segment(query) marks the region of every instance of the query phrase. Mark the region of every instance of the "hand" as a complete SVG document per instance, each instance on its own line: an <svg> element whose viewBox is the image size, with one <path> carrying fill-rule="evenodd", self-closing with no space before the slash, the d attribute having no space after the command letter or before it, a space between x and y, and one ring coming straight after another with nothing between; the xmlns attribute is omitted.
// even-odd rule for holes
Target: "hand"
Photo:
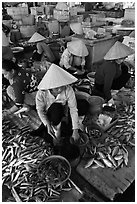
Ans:
<svg viewBox="0 0 137 204"><path fill-rule="evenodd" d="M112 97L108 102L108 104L110 104L114 105L114 101Z"/></svg>
<svg viewBox="0 0 137 204"><path fill-rule="evenodd" d="M73 141L77 141L78 140L80 136L79 137L78 129L74 129L73 131L72 138L75 140Z"/></svg>
<svg viewBox="0 0 137 204"><path fill-rule="evenodd" d="M77 69L76 68L71 66L69 69L69 70L73 71L77 71Z"/></svg>
<svg viewBox="0 0 137 204"><path fill-rule="evenodd" d="M51 125L47 125L48 134L49 134L55 139L56 139L54 130L52 126Z"/></svg>

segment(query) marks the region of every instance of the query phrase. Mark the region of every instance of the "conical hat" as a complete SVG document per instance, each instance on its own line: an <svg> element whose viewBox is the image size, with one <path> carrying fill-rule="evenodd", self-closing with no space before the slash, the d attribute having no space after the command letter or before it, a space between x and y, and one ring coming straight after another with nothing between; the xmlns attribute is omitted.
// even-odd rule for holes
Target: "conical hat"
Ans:
<svg viewBox="0 0 137 204"><path fill-rule="evenodd" d="M135 38L135 31L132 31L129 36L129 37L134 38Z"/></svg>
<svg viewBox="0 0 137 204"><path fill-rule="evenodd" d="M105 60L113 60L117 59L124 58L132 54L134 54L134 50L133 50L129 47L122 43L118 41L110 48L110 49L106 54L104 57Z"/></svg>
<svg viewBox="0 0 137 204"><path fill-rule="evenodd" d="M82 35L83 33L83 29L81 23L71 23L70 26L71 30L76 34Z"/></svg>
<svg viewBox="0 0 137 204"><path fill-rule="evenodd" d="M67 43L67 47L70 53L72 53L74 55L82 57L87 56L89 53L87 48L85 44L82 40L74 40L72 41Z"/></svg>
<svg viewBox="0 0 137 204"><path fill-rule="evenodd" d="M61 68L58 66L54 64L52 64L46 73L38 86L38 89L45 90L46 90L59 87L68 85L73 83L77 81L77 78L70 74L62 68Z"/></svg>
<svg viewBox="0 0 137 204"><path fill-rule="evenodd" d="M36 31L29 40L28 42L31 43L33 43L41 41L47 39L38 33Z"/></svg>
<svg viewBox="0 0 137 204"><path fill-rule="evenodd" d="M2 46L4 47L5 46L9 46L9 43L7 38L4 32L2 30Z"/></svg>

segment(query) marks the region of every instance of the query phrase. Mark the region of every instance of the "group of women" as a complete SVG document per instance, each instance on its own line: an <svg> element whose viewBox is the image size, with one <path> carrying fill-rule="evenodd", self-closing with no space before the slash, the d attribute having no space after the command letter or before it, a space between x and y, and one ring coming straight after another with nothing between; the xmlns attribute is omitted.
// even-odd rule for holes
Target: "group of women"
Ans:
<svg viewBox="0 0 137 204"><path fill-rule="evenodd" d="M4 77L8 80L10 85L8 86L7 91L8 96L14 101L14 105L11 108L3 110L3 117L14 113L23 106L27 106L31 107L35 106L39 117L42 123L38 129L31 132L31 136L40 135L42 131L46 132L45 139L49 142L55 143L60 140L63 121L66 122L67 135L75 140L79 140L79 120L77 116L86 115L90 106L86 100L78 100L71 85L77 81L77 79L73 74L79 70L84 72L85 58L88 54L88 49L82 40L75 40L67 43L67 46L62 55L59 64L55 64L55 59L53 54L48 46L45 42L46 38L36 32L29 41L31 43L36 43L36 49L35 55L45 59L51 63L46 70L43 77L39 78L33 73L18 66L18 64L10 59L3 59L2 64L2 72ZM130 77L127 66L124 63L124 59L135 52L132 49L122 43L117 41L107 53L104 58L104 62L100 65L96 71L94 88L92 94L103 97L108 103L115 104L111 93L111 89L120 89L125 86Z"/></svg>

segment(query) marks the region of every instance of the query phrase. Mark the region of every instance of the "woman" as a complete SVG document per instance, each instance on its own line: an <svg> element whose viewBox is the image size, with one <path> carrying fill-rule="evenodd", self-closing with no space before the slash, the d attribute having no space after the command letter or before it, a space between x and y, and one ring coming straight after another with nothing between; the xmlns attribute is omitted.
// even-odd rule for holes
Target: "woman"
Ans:
<svg viewBox="0 0 137 204"><path fill-rule="evenodd" d="M17 64L10 60L3 60L2 63L2 73L7 80L9 80L10 85L8 86L7 91L8 96L13 100L14 104L12 107L3 111L3 117L4 117L10 114L14 113L24 106L34 106L35 104L35 97L37 90L37 86L39 81L37 79L34 75L19 67Z"/></svg>
<svg viewBox="0 0 137 204"><path fill-rule="evenodd" d="M43 36L46 37L48 37L49 33L48 28L47 28L45 23L42 21L42 17L40 15L38 18L38 22L36 24L36 32L37 32Z"/></svg>
<svg viewBox="0 0 137 204"><path fill-rule="evenodd" d="M126 57L134 53L134 51L130 48L122 43L118 41L112 46L112 47L106 54L104 57L105 61L100 65L96 71L95 78L95 84L93 92L93 95L98 95L102 97L109 103L114 104L114 102L111 93L111 89L115 90L119 90L126 85L126 84L130 77L130 75L128 72L128 68L124 63L124 59L125 61Z"/></svg>
<svg viewBox="0 0 137 204"><path fill-rule="evenodd" d="M88 54L88 51L86 46L82 40L75 40L67 43L67 47L64 51L61 57L60 61L60 65L61 67L66 69L68 72L73 73L79 70L83 72L86 70L84 70L85 64L85 58Z"/></svg>
<svg viewBox="0 0 137 204"><path fill-rule="evenodd" d="M82 114L84 115L83 109L85 110L85 114L88 110L88 102L84 101L78 106L82 106L82 110L78 111L76 99L75 94L70 84L74 83L78 79L73 76L58 66L54 64L52 64L40 83L38 87L39 90L36 96L36 108L39 116L42 122L42 124L38 129L31 132L31 135L35 136L36 135L41 135L43 130L44 131L45 131L49 134L45 136L51 141L53 137L54 141L59 140L61 135L61 126L65 116L67 117L68 121L68 128L65 133L65 136L67 133L69 138L71 134L74 140L78 140L79 139L79 135L78 131L79 127L78 112L80 116Z"/></svg>
<svg viewBox="0 0 137 204"><path fill-rule="evenodd" d="M50 62L52 63L55 62L55 57L50 48L46 43L45 40L47 39L38 33L36 31L31 38L30 38L28 42L31 43L36 43L36 48L37 50L33 53L35 54L37 53L41 59L41 61L45 59Z"/></svg>

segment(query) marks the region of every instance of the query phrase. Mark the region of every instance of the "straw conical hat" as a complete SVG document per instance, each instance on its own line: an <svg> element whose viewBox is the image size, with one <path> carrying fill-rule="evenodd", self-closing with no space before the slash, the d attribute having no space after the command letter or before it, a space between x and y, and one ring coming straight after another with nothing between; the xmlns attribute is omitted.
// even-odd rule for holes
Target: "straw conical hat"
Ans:
<svg viewBox="0 0 137 204"><path fill-rule="evenodd" d="M4 47L5 46L9 46L9 43L7 38L4 32L2 30L2 46Z"/></svg>
<svg viewBox="0 0 137 204"><path fill-rule="evenodd" d="M36 31L29 40L28 42L31 43L33 43L41 41L47 39L38 33Z"/></svg>
<svg viewBox="0 0 137 204"><path fill-rule="evenodd" d="M58 2L55 8L58 10L68 10L68 7L66 3L62 2Z"/></svg>
<svg viewBox="0 0 137 204"><path fill-rule="evenodd" d="M38 86L38 89L45 90L46 90L59 87L68 85L73 83L77 81L77 78L70 74L69 73L58 66L54 64L52 64L46 73Z"/></svg>
<svg viewBox="0 0 137 204"><path fill-rule="evenodd" d="M117 59L124 58L132 54L134 54L134 50L133 50L129 47L122 43L118 41L110 48L110 49L106 54L104 57L105 60L113 60Z"/></svg>
<svg viewBox="0 0 137 204"><path fill-rule="evenodd" d="M72 53L74 55L82 57L87 56L89 54L88 50L86 46L82 40L74 40L72 41L67 43L67 47L70 53Z"/></svg>
<svg viewBox="0 0 137 204"><path fill-rule="evenodd" d="M70 26L71 30L76 34L82 35L83 33L83 29L81 23L71 23Z"/></svg>
<svg viewBox="0 0 137 204"><path fill-rule="evenodd" d="M134 38L135 38L135 31L132 31L129 36L129 37Z"/></svg>

